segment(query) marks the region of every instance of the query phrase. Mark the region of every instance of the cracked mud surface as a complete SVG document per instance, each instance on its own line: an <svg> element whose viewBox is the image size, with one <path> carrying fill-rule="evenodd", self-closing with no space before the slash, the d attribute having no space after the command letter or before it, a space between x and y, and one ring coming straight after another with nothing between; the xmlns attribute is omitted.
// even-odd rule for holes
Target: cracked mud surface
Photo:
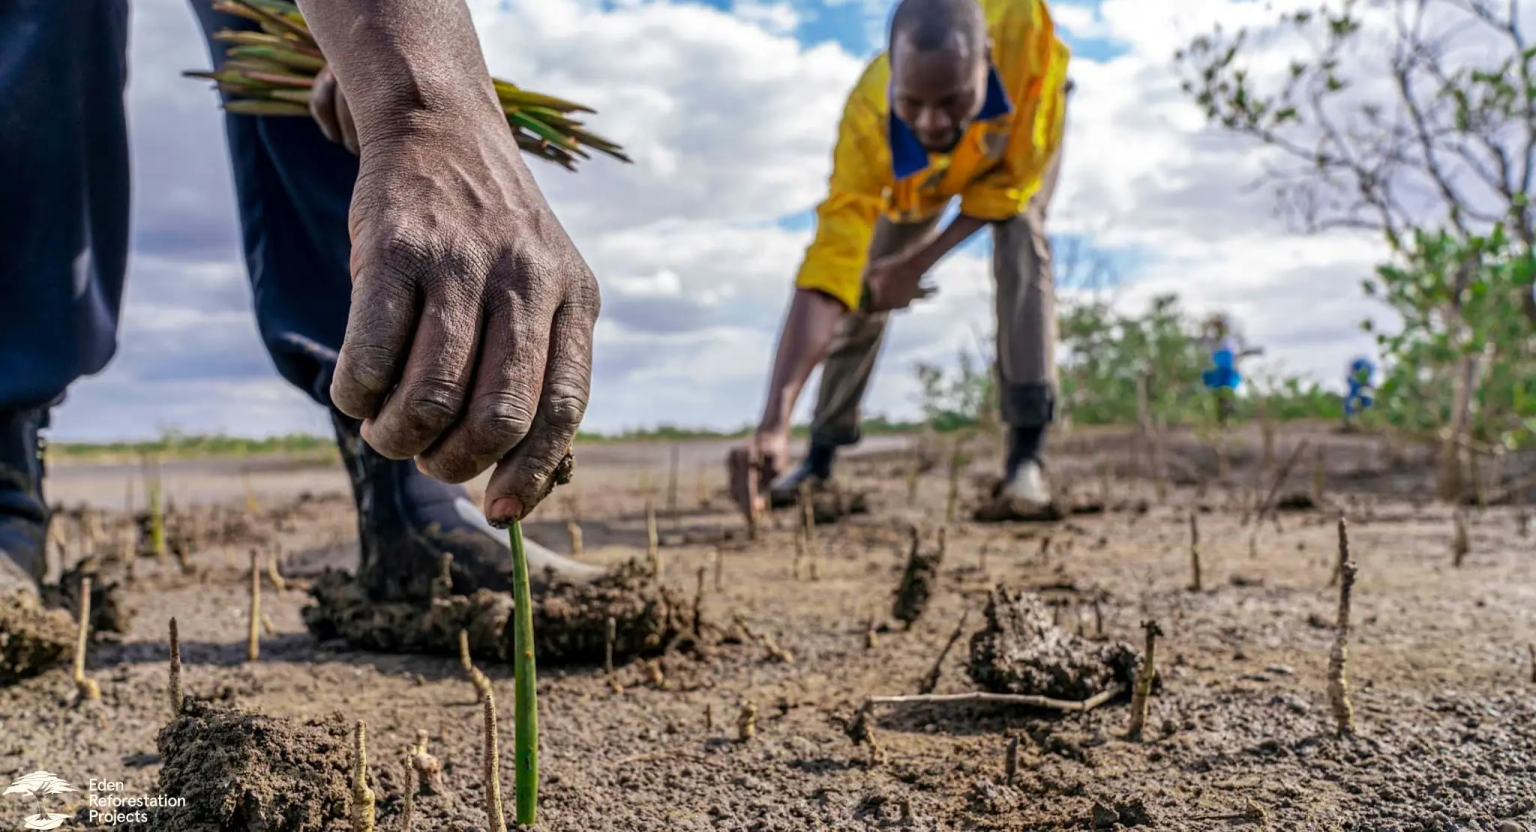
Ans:
<svg viewBox="0 0 1536 832"><path fill-rule="evenodd" d="M586 625L568 628L573 664L540 664L541 830L1026 830L1259 828L1248 813L1257 806L1276 830L1536 830L1536 688L1529 645L1536 642L1536 538L1519 536L1518 504L1468 513L1471 551L1461 569L1451 566L1452 510L1428 500L1429 455L1411 449L1399 460L1376 440L1296 427L1278 438L1280 460L1304 437L1329 448L1328 491L1320 511L1295 498L1260 527L1251 558L1243 508L1271 485L1258 471L1257 438L1230 455L1231 477L1217 478L1217 455L1188 438L1166 443L1171 472L1164 502L1137 472L1132 438L1102 432L1053 440L1052 477L1075 502L1101 501L1106 510L1049 523L951 524L926 609L909 632L887 619L910 552L906 525L941 526L949 482L942 467L922 475L917 506L908 507L900 454L849 457L840 477L870 494L871 512L817 528L821 579L793 579L793 518L775 512L756 543L734 537L723 547L721 592L713 588L719 527L736 529L716 460L701 505L687 465L677 512L659 515L671 627L690 629L699 569L705 569L705 648L619 662L614 693ZM89 778L120 780L131 795L174 788L210 807L225 796L271 794L299 771L323 784L346 772L295 753L332 761L337 731L365 719L380 828L394 828L403 804L406 748L426 729L446 792L416 798L417 829L483 829L480 710L455 656L371 652L309 631L303 613L327 566L349 567L353 517L340 475L325 471L260 471L257 517L245 518L239 471L206 467L165 484L178 509L201 515L191 572L143 556L130 587L113 561L100 567L135 611L119 643L93 643L86 670L103 688L100 709L76 709L67 665L0 690L0 782L43 768L82 787ZM1029 613L1093 644L1141 645L1141 621L1160 622L1159 681L1142 743L1122 739L1129 706L1122 697L1082 716L976 705L912 705L879 713L880 761L846 737L845 724L867 695L914 693L965 610L968 631L944 663L937 694L978 690L966 670L997 584L1038 595L1044 607ZM530 518L528 536L565 552L567 517L580 516L587 560L616 565L645 556L644 477L663 506L668 447L581 452L581 474ZM1325 679L1335 608L1336 509L1349 511L1357 580L1349 670L1358 735L1335 737ZM245 665L248 550L280 552L287 587L264 586L262 606L272 621L257 664ZM168 727L166 618L178 617L186 693L216 713ZM50 495L69 504L98 493L120 516L123 481L66 472ZM328 786L314 786L315 820L232 823L227 829L347 829ZM513 694L509 669L495 657L496 620L483 627L489 651L480 662L507 714ZM1199 511L1205 591L1189 591L1188 516ZM724 626L736 614L793 656L787 662ZM736 717L745 701L757 707L757 737L736 742ZM192 758L205 770L238 772L238 788L188 774ZM0 828L16 828L31 809L0 799ZM501 738L503 794L511 805L511 730ZM1307 493L1313 472L1303 464L1279 494ZM977 485L963 491L963 518L990 496ZM79 794L58 796L59 811L85 809ZM227 494L216 506L196 504L197 493ZM1005 775L1009 744L1017 742L1016 772ZM992 475L983 454L969 475ZM265 717L285 727L256 732ZM1530 475L1529 460L1505 476ZM870 618L880 632L866 650Z"/></svg>

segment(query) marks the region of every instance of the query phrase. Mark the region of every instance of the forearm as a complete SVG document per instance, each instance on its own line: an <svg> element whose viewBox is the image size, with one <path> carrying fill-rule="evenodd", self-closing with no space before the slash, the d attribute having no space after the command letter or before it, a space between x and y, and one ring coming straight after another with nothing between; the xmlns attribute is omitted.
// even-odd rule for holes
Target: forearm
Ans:
<svg viewBox="0 0 1536 832"><path fill-rule="evenodd" d="M962 244L982 228L989 224L987 220L983 220L961 213L937 235L918 245L908 256L925 271L931 269L946 255Z"/></svg>
<svg viewBox="0 0 1536 832"><path fill-rule="evenodd" d="M759 428L766 431L780 430L788 426L796 402L810 374L826 355L839 322L846 310L840 302L819 291L797 288L784 322L770 377L769 388Z"/></svg>
<svg viewBox="0 0 1536 832"><path fill-rule="evenodd" d="M468 8L464 0L298 0L298 5L348 100L361 143L405 131L431 118L502 117Z"/></svg>

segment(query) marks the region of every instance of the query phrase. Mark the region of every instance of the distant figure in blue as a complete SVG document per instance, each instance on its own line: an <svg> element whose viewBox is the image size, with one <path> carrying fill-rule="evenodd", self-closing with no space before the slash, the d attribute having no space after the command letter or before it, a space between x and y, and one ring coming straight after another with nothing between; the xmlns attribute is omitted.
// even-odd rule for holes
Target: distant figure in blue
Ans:
<svg viewBox="0 0 1536 832"><path fill-rule="evenodd" d="M1262 348L1242 349L1237 338L1232 333L1230 323L1224 315L1216 314L1208 319L1203 342L1210 351L1212 366L1201 373L1204 386L1216 396L1218 422L1225 427L1235 410L1235 394L1243 378L1238 368L1238 362L1244 358L1263 354Z"/></svg>
<svg viewBox="0 0 1536 832"><path fill-rule="evenodd" d="M1354 419L1374 404L1374 379L1376 367L1368 358L1358 357L1351 362L1346 379L1347 391L1344 400L1344 420L1346 431L1355 428Z"/></svg>

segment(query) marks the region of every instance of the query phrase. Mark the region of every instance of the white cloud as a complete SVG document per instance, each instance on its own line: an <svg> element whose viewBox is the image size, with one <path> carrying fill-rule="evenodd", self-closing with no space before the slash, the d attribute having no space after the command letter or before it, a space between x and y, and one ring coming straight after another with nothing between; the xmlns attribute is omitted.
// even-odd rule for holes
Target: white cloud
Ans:
<svg viewBox="0 0 1536 832"><path fill-rule="evenodd" d="M637 161L630 167L597 158L575 176L535 162L539 180L605 287L590 428L611 429L664 422L734 426L755 418L788 288L810 234L782 229L773 220L811 207L823 192L838 111L864 60L828 44L806 49L791 34L806 3L738 0L731 12L661 0L602 4L596 0L471 0L492 70L503 77L595 106L591 127L625 144ZM1175 48L1216 22L1268 21L1275 12L1268 5L1230 0L1103 0L1102 4L1057 3L1060 24L1075 36L1111 39L1125 52L1105 63L1078 57L1066 165L1053 215L1055 230L1096 234L1104 244L1146 253L1125 302L1138 304L1154 291L1178 291L1196 311L1221 305L1237 314L1252 337L1292 368L1334 380L1351 352L1370 345L1353 327L1370 310L1356 284L1382 252L1373 239L1347 236L1301 237L1286 234L1265 193L1242 193L1263 168L1264 154L1207 132L1202 118L1179 90L1169 61ZM326 425L302 395L250 369L270 362L261 354L240 272L232 203L217 114L208 91L176 74L207 62L191 16L180 4L140 3L134 9L132 113L138 166L157 172L138 181L141 238L160 242L134 267L123 354L102 378L84 382L56 421L62 435L144 434L160 423L264 433ZM913 413L911 362L949 356L991 323L987 262L959 255L940 267L940 296L894 322L869 404L871 412ZM246 370L224 382L154 381L166 331L182 332L188 349L240 355ZM220 315L190 311L173 296L199 288ZM890 0L850 0L883 26ZM161 116L175 121L174 131L154 126ZM186 253L192 238L213 240Z"/></svg>

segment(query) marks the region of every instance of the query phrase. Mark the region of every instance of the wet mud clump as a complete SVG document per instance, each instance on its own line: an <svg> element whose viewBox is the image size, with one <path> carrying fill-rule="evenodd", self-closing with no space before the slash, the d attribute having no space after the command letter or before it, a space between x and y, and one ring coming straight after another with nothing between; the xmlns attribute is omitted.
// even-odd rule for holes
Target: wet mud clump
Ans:
<svg viewBox="0 0 1536 832"><path fill-rule="evenodd" d="M946 548L944 530L939 531L935 548L924 552L921 545L920 534L916 527L911 527L909 557L893 603L892 617L901 622L909 629L921 617L934 593Z"/></svg>
<svg viewBox="0 0 1536 832"><path fill-rule="evenodd" d="M1136 649L1122 642L1096 642L1070 633L1056 626L1042 597L1029 592L1011 593L1001 584L990 593L985 611L987 626L971 638L968 674L980 687L991 692L1043 696L1066 700L1085 700L1101 693L1118 684L1130 688L1140 657Z"/></svg>
<svg viewBox="0 0 1536 832"><path fill-rule="evenodd" d="M76 629L66 611L44 609L38 597L29 591L5 591L4 576L0 574L0 686L7 686L48 671L72 655Z"/></svg>
<svg viewBox="0 0 1536 832"><path fill-rule="evenodd" d="M319 832L348 817L350 791L347 777L352 766L351 724L339 714L300 721L223 708L189 698L181 714L158 734L158 748L165 762L159 776L159 789L166 797L179 798L183 805L151 808L148 828L161 832Z"/></svg>
<svg viewBox="0 0 1536 832"><path fill-rule="evenodd" d="M62 608L72 617L78 617L80 588L84 577L92 577L90 628L94 637L99 634L121 635L128 632L133 612L124 597L124 591L118 582L104 580L94 559L87 558L61 574L59 585L44 586L42 592L46 606Z"/></svg>
<svg viewBox="0 0 1536 832"><path fill-rule="evenodd" d="M458 632L467 631L472 656L503 662L509 654L513 604L510 595L481 589L470 595L456 595L419 602L375 602L350 574L330 569L317 579L310 592L314 602L302 612L307 629L319 640L342 639L355 648L376 652L459 656ZM561 664L595 663L604 660L608 617L616 622L614 652L616 659L660 651L691 626L691 600L650 580L642 565L632 562L591 581L572 583L547 575L543 591L534 595L535 650L540 663Z"/></svg>

